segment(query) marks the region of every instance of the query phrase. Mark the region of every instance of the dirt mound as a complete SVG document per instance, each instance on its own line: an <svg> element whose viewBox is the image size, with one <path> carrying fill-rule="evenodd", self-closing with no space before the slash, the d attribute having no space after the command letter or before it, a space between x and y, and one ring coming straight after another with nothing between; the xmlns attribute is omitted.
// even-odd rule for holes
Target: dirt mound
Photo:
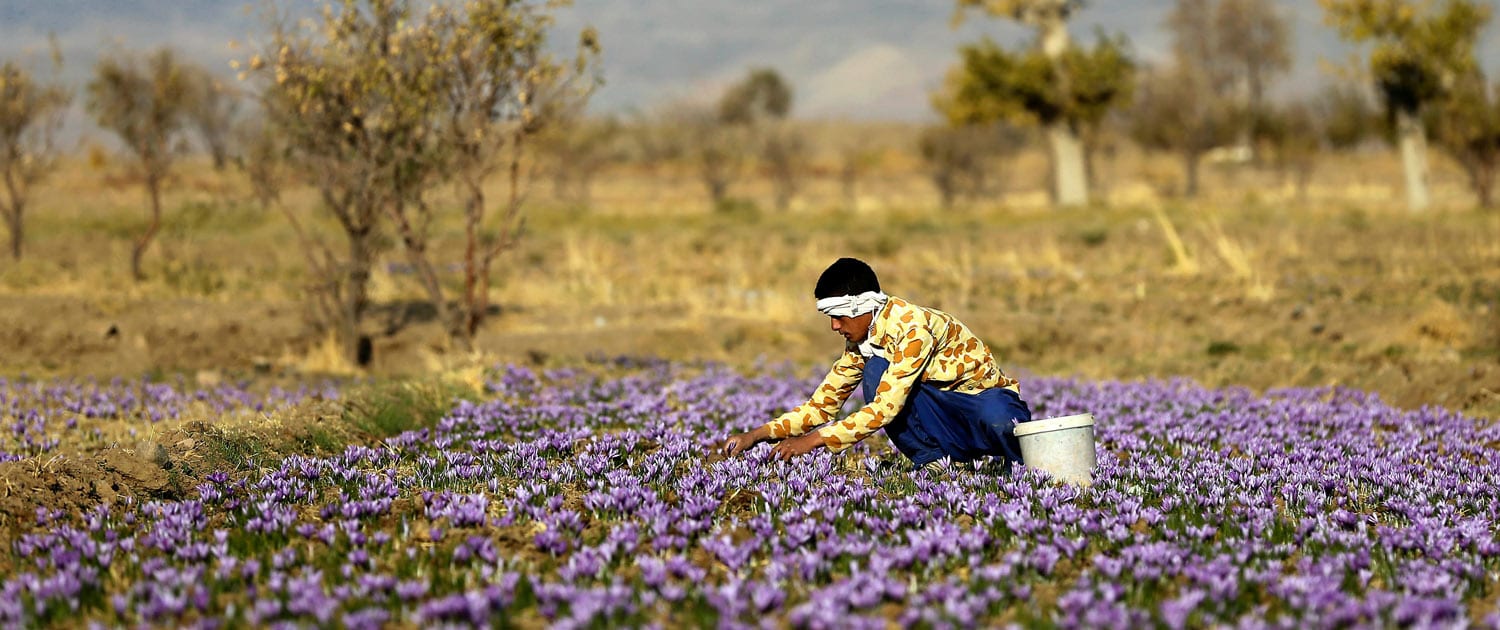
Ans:
<svg viewBox="0 0 1500 630"><path fill-rule="evenodd" d="M0 539L11 540L22 534L45 527L38 519L39 510L71 516L79 515L102 503L117 503L127 496L139 501L155 499L176 500L189 495L195 480L180 474L174 474L155 453L145 456L133 449L117 448L105 449L92 456L59 456L53 459L0 463L0 478L4 479L4 490L0 494Z"/></svg>
<svg viewBox="0 0 1500 630"><path fill-rule="evenodd" d="M64 522L74 521L101 503L119 504L128 496L137 503L152 500L184 500L196 496L196 488L212 472L221 471L233 476L250 475L293 454L326 456L342 450L348 444L370 443L374 438L350 429L341 420L339 402L317 401L247 424L188 421L133 444L63 451L36 458L0 464L0 545L7 549L18 536L52 527L37 516L40 509L50 517L57 513ZM0 570L7 562L0 559Z"/></svg>

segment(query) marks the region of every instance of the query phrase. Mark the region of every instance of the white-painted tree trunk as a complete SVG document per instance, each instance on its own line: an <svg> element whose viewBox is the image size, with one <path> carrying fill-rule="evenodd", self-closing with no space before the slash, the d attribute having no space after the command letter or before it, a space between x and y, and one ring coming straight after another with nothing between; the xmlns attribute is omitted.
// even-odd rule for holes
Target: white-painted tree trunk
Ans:
<svg viewBox="0 0 1500 630"><path fill-rule="evenodd" d="M1052 151L1056 203L1062 206L1078 206L1088 204L1088 184L1082 142L1077 132L1067 119L1060 119L1047 124L1047 133ZM1042 49L1045 55L1056 64L1071 44L1064 14L1059 10L1051 13L1047 18L1038 21Z"/></svg>
<svg viewBox="0 0 1500 630"><path fill-rule="evenodd" d="M1415 113L1402 110L1397 112L1397 128L1399 139L1399 144L1405 175L1406 188L1409 210L1414 211L1422 211L1427 209L1430 204L1428 181L1429 176L1425 132L1420 120Z"/></svg>
<svg viewBox="0 0 1500 630"><path fill-rule="evenodd" d="M1085 165L1083 145L1077 133L1064 121L1056 121L1046 128L1053 155L1056 201L1060 206L1078 206L1088 204L1088 186Z"/></svg>

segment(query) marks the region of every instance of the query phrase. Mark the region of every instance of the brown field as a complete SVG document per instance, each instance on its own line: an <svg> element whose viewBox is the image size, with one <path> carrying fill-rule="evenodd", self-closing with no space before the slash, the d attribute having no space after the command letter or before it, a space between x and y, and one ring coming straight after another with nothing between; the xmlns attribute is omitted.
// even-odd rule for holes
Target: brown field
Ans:
<svg viewBox="0 0 1500 630"><path fill-rule="evenodd" d="M879 170L863 178L855 207L845 207L831 166L815 167L792 210L772 211L766 181L743 183L735 193L760 205L725 213L710 211L701 188L685 166L653 173L622 165L600 175L587 209L553 197L549 180L534 182L527 239L501 263L492 302L501 309L480 334L477 354L452 352L430 315L414 276L383 266L372 285L378 308L366 324L375 341L374 375L400 377L496 362L569 364L590 355L645 355L738 364L788 361L811 370L835 356L839 343L811 305L811 287L821 269L839 255L859 256L876 267L888 292L955 313L987 340L1009 372L1030 375L1074 375L1092 379L1190 378L1214 386L1346 386L1375 391L1399 406L1439 405L1490 418L1500 415L1500 213L1477 211L1456 168L1437 162L1433 211L1416 215L1403 210L1398 164L1386 150L1325 159L1305 200L1297 201L1291 183L1271 169L1205 167L1205 198L1174 201L1175 161L1121 150L1096 163L1106 203L1087 209L1049 210L1043 186L1045 158L1034 151L1009 161L995 199L943 212L913 158L892 149ZM129 281L130 240L146 219L144 195L119 166L97 158L71 161L39 190L23 261L0 260L0 375L42 376L186 375L201 382L243 378L296 379L353 372L329 339L309 332L300 296L305 278L304 260L282 215L255 207L238 173L216 174L199 162L180 165L169 188L165 228L145 258L146 282ZM457 231L448 225L437 257L441 266L458 264ZM285 203L317 217L311 191L292 188Z"/></svg>

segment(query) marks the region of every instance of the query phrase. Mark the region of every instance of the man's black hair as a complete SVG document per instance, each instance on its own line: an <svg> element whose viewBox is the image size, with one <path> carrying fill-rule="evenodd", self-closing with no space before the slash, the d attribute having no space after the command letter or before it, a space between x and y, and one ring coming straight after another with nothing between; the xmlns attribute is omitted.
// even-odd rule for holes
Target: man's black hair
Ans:
<svg viewBox="0 0 1500 630"><path fill-rule="evenodd" d="M815 288L815 298L820 299L847 295L851 296L870 291L878 292L881 290L877 276L869 265L857 259L845 257L837 260L822 273Z"/></svg>

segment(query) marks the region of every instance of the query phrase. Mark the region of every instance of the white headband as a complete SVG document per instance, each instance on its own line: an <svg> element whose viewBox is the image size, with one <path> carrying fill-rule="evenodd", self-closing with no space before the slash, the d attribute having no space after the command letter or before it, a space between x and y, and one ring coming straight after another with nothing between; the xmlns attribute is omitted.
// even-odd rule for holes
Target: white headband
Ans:
<svg viewBox="0 0 1500 630"><path fill-rule="evenodd" d="M887 301L888 296L882 292L868 291L855 296L842 296L830 297L817 300L816 307L823 314L833 317L855 317L876 311L883 307Z"/></svg>

